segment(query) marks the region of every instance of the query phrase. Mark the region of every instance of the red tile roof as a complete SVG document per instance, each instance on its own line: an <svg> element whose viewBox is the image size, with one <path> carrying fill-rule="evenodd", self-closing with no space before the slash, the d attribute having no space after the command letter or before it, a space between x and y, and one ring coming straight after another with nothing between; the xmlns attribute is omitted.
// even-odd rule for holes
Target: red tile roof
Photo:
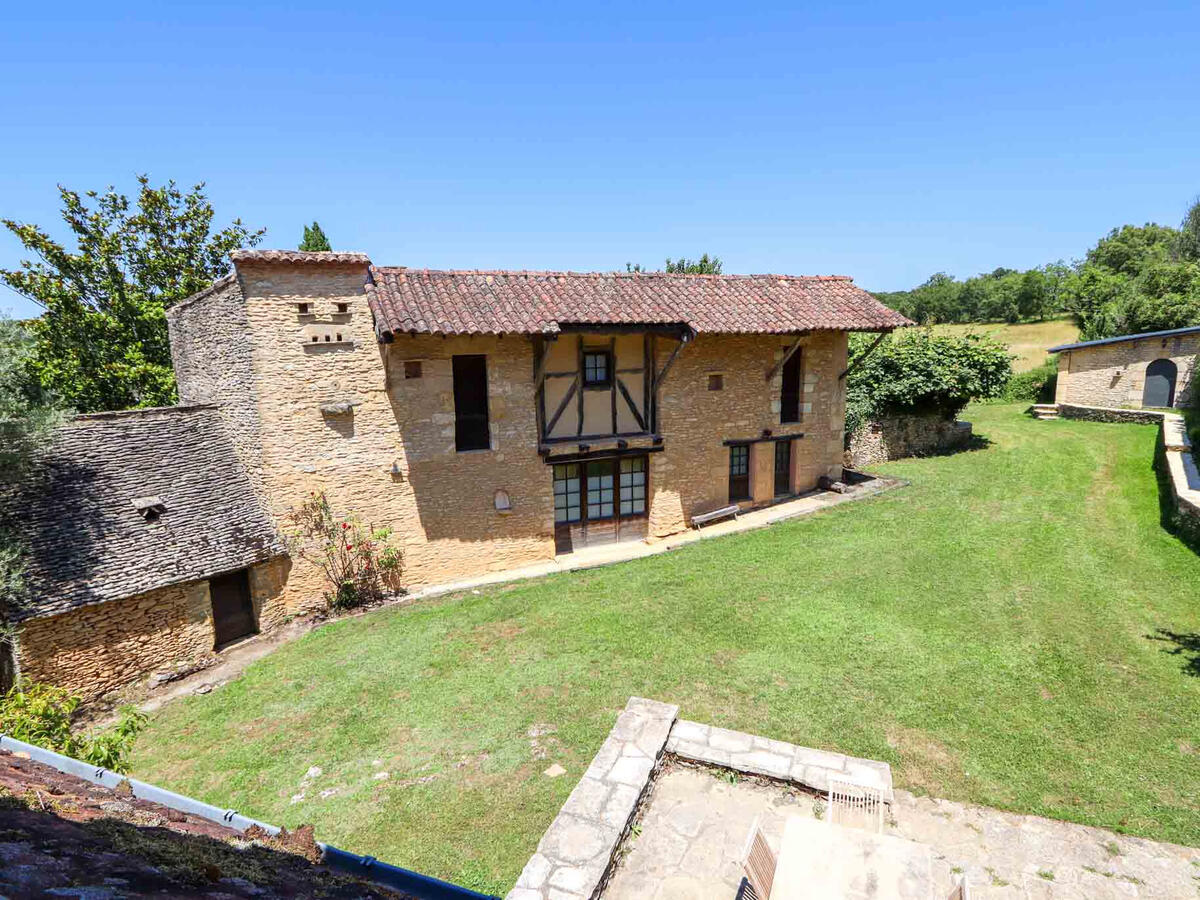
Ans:
<svg viewBox="0 0 1200 900"><path fill-rule="evenodd" d="M367 291L380 339L407 333L455 334L556 333L562 325L681 324L697 332L748 333L782 333L809 330L880 331L913 324L908 319L885 306L845 276L695 275L656 273L593 273L502 271L440 271L371 266Z"/></svg>
<svg viewBox="0 0 1200 900"><path fill-rule="evenodd" d="M354 252L328 252L289 250L262 250L245 249L232 251L230 255L234 263L260 262L269 263L305 263L348 264L369 265L370 261L366 253Z"/></svg>

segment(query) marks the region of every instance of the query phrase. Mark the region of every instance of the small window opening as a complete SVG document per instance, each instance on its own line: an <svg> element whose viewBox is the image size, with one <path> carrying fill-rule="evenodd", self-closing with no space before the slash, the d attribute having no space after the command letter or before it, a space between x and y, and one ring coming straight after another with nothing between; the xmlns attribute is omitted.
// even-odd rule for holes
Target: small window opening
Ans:
<svg viewBox="0 0 1200 900"><path fill-rule="evenodd" d="M404 377L406 380L411 379L418 379L422 377L422 365L421 361L404 361Z"/></svg>
<svg viewBox="0 0 1200 900"><path fill-rule="evenodd" d="M612 361L611 354L607 351L587 351L583 354L584 364L584 387L610 387L612 383Z"/></svg>
<svg viewBox="0 0 1200 900"><path fill-rule="evenodd" d="M309 314L309 303L298 303L298 310L299 314Z"/></svg>
<svg viewBox="0 0 1200 900"><path fill-rule="evenodd" d="M338 313L344 313L348 312L348 303L344 302L340 302L336 304L336 308Z"/></svg>
<svg viewBox="0 0 1200 900"><path fill-rule="evenodd" d="M329 342L332 340L331 339L330 335L326 334L324 338L325 342Z"/></svg>
<svg viewBox="0 0 1200 900"><path fill-rule="evenodd" d="M319 336L315 335L313 335L311 339L312 342L319 342Z"/></svg>
<svg viewBox="0 0 1200 900"><path fill-rule="evenodd" d="M723 390L723 374L710 374L708 377L708 391L719 391Z"/></svg>
<svg viewBox="0 0 1200 900"><path fill-rule="evenodd" d="M342 340L342 335L341 333L337 333L336 336L336 340L339 342L343 341Z"/></svg>

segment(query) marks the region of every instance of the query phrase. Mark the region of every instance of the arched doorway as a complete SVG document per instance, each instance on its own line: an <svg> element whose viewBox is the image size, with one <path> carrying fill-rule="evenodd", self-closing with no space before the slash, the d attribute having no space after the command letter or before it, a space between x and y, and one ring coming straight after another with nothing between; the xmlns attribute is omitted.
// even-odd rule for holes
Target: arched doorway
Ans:
<svg viewBox="0 0 1200 900"><path fill-rule="evenodd" d="M1142 400L1142 407L1148 407L1169 408L1173 405L1175 393L1177 370L1176 364L1171 359L1158 359L1151 362L1147 367Z"/></svg>

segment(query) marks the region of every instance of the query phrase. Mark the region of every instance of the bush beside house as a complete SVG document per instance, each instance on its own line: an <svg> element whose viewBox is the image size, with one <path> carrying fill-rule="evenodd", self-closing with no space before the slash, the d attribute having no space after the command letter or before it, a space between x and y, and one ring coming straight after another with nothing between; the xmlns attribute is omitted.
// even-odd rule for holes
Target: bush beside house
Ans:
<svg viewBox="0 0 1200 900"><path fill-rule="evenodd" d="M851 360L862 360L848 376L846 427L847 465L860 466L907 456L945 452L963 445L970 439L970 427L954 419L969 402L1001 396L1012 379L1012 356L1004 346L982 335L938 335L927 327L890 335L871 353L869 336L858 335L851 338Z"/></svg>

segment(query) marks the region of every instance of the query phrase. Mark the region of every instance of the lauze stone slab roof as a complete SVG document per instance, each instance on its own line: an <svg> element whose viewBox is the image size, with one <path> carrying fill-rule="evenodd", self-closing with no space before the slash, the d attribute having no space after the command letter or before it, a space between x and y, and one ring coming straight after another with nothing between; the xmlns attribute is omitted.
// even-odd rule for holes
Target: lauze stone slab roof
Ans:
<svg viewBox="0 0 1200 900"><path fill-rule="evenodd" d="M27 543L30 601L13 616L16 621L60 613L73 608L120 598L237 569L277 556L286 550L266 512L259 504L214 406L183 406L79 416L62 427L21 489L2 501L7 517ZM162 500L161 514L148 522L133 501Z"/></svg>
<svg viewBox="0 0 1200 900"><path fill-rule="evenodd" d="M699 333L785 333L819 329L871 331L886 330L913 324L843 276L709 275L486 271L438 271L372 266L366 291L381 339L407 333L459 334L556 333L565 325L681 325Z"/></svg>

